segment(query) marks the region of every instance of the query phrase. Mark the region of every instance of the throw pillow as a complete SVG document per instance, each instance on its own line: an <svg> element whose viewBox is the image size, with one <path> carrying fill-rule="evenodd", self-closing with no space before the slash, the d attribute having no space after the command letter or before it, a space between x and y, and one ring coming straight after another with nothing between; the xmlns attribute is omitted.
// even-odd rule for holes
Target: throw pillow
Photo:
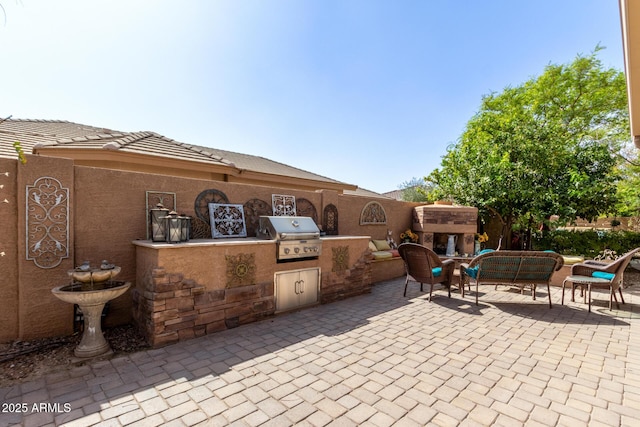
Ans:
<svg viewBox="0 0 640 427"><path fill-rule="evenodd" d="M391 248L389 244L386 240L372 240L378 251L386 251L391 249Z"/></svg>

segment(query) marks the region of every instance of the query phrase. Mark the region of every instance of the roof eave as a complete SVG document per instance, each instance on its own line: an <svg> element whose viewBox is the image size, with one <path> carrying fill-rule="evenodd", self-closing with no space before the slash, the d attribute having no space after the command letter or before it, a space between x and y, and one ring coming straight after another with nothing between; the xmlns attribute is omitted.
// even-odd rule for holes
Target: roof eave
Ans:
<svg viewBox="0 0 640 427"><path fill-rule="evenodd" d="M238 175L240 171L236 168L227 164L189 159L172 158L164 156L130 152L122 150L71 147L51 146L41 145L33 148L33 154L51 157L62 157L72 159L80 162L85 161L98 162L102 161L107 162L117 162L158 167L170 167L174 169L182 169L192 171L220 173L231 175Z"/></svg>
<svg viewBox="0 0 640 427"><path fill-rule="evenodd" d="M261 181L267 183L283 185L283 183L288 185L289 187L292 180L296 182L295 187L305 187L314 190L318 190L322 189L333 190L340 192L347 190L354 190L358 188L357 186L351 184L335 181L314 180L297 177L292 177L275 174L271 174L246 170L240 170L240 173L236 176L243 179Z"/></svg>
<svg viewBox="0 0 640 427"><path fill-rule="evenodd" d="M619 0L622 40L625 72L627 83L629 114L630 129L633 140L636 147L640 148L640 29L633 24L640 22L640 2L633 0Z"/></svg>

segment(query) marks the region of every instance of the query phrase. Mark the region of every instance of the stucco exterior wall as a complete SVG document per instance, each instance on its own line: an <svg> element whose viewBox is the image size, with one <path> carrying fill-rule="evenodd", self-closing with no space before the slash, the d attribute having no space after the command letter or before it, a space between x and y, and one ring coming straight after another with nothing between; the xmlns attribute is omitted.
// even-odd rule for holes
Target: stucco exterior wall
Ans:
<svg viewBox="0 0 640 427"><path fill-rule="evenodd" d="M144 267L137 264L135 247L132 241L146 239L146 191L175 192L177 212L195 216L194 201L203 190L215 189L227 195L229 203L242 204L252 199L260 199L271 205L271 194L284 194L306 199L314 206L317 213L318 224L322 224L324 206L332 203L339 211L339 235L370 236L376 239L385 239L389 229L397 243L400 233L411 227L411 211L415 204L390 200L340 194L333 190L305 191L182 177L170 177L162 175L77 165L70 159L28 155L26 165L19 164L17 160L0 159L0 173L8 172L10 176L0 175L0 210L5 226L0 231L0 253L0 273L3 279L0 290L0 342L70 334L73 328L73 306L55 298L50 292L52 288L69 282L67 271L87 260L96 266L104 259L122 267L119 279L135 282L137 270ZM26 188L42 177L53 177L68 193L68 242L67 255L52 268L41 268L26 256L28 251L26 231L29 206L26 199ZM132 321L132 300L130 291L111 303L104 323L107 327ZM371 225L359 225L362 209L373 200L380 204L386 213L386 223ZM259 281L273 280L271 270ZM330 250L331 244L327 244L325 250ZM194 270L193 275L202 274Z"/></svg>
<svg viewBox="0 0 640 427"><path fill-rule="evenodd" d="M18 307L17 303L19 294L18 283L18 252L17 239L18 235L17 226L17 190L16 171L18 162L12 160L0 158L0 197L0 215L3 219L0 228L0 275L0 323L0 342L9 340L17 336L19 330Z"/></svg>
<svg viewBox="0 0 640 427"><path fill-rule="evenodd" d="M4 188L7 202L2 202L6 215L2 220L7 226L2 239L5 255L0 261L2 268L2 278L0 310L3 320L0 336L3 341L17 338L27 339L68 334L72 332L73 307L55 298L51 292L52 288L70 282L66 271L74 266L73 239L73 185L73 162L66 159L57 159L27 155L27 164L21 164L16 161L3 160L2 165L9 173L9 181ZM51 227L51 236L58 231L68 238L60 240L60 256L37 257L38 249L52 243L43 229L49 225L47 215L59 215L58 211L52 210L47 214L48 198L47 188L59 186L61 192L69 196L61 197L60 203L66 205L66 213L59 218L60 226ZM34 188L34 193L27 200L27 188ZM39 190L38 186L42 186L43 191Z"/></svg>

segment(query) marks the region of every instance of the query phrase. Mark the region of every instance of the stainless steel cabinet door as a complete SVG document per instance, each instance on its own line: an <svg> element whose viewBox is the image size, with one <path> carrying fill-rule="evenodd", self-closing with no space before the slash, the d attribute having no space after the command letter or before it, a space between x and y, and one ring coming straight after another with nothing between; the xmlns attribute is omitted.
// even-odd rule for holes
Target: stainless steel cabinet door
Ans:
<svg viewBox="0 0 640 427"><path fill-rule="evenodd" d="M274 280L275 282L276 312L285 311L312 304L318 302L318 292L320 280L320 268L312 268L308 269L294 270L275 273Z"/></svg>
<svg viewBox="0 0 640 427"><path fill-rule="evenodd" d="M300 306L304 306L316 303L318 300L318 289L320 277L320 268L304 269L300 271L300 276L298 280L298 288L299 302Z"/></svg>

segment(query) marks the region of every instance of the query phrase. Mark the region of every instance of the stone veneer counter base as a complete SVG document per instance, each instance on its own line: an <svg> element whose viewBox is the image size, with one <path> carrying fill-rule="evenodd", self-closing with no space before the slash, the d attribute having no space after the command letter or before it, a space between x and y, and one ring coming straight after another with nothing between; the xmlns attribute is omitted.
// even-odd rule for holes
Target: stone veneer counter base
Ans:
<svg viewBox="0 0 640 427"><path fill-rule="evenodd" d="M253 238L205 239L176 244L158 243L143 240L133 241L136 248L136 284L132 291L134 320L149 343L156 347L253 322L275 314L274 287L275 273L308 268L321 268L318 303L326 303L370 292L372 283L370 253L368 249L369 236L331 236L322 238L322 253L318 258L276 263L276 241Z"/></svg>

